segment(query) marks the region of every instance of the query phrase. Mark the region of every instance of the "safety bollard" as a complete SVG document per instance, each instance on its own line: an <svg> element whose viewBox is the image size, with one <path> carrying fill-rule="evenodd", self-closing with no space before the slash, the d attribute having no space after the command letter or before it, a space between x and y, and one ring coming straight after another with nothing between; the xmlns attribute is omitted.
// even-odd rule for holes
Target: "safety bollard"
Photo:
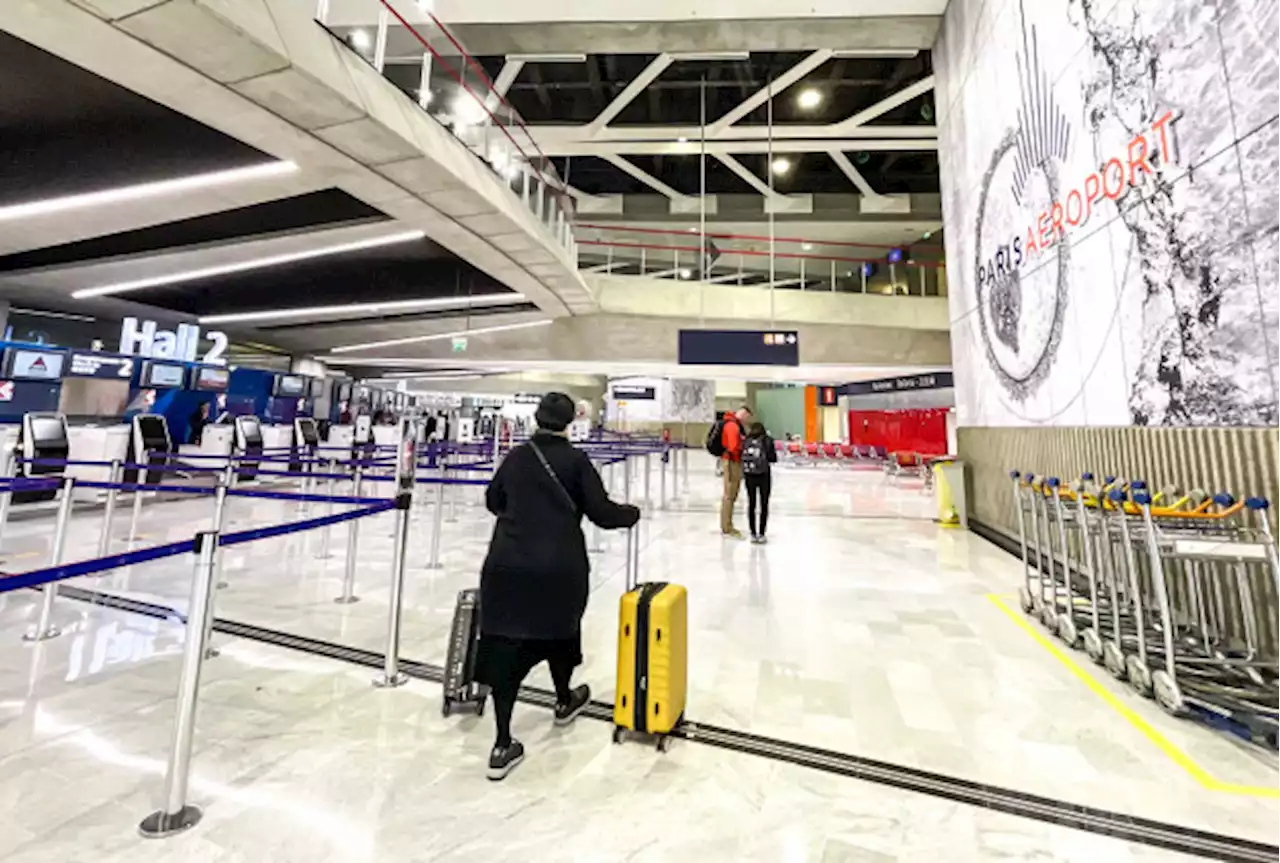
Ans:
<svg viewBox="0 0 1280 863"><path fill-rule="evenodd" d="M326 505L326 515L333 515L333 500L335 487L336 459L330 458L328 462L327 471L326 494L330 499ZM316 559L326 559L331 556L330 547L330 528L327 524L320 530L320 549L316 555Z"/></svg>
<svg viewBox="0 0 1280 863"><path fill-rule="evenodd" d="M210 619L218 535L211 532L200 532L195 539L197 559L188 609L186 636L171 745L166 771L163 808L147 816L139 825L139 833L145 838L162 838L180 833L196 825L202 817L201 809L187 803L187 799L199 685L205 654L205 635Z"/></svg>
<svg viewBox="0 0 1280 863"><path fill-rule="evenodd" d="M3 534L6 527L12 499L11 482L16 478L17 464L16 453L7 446L3 454L2 468L0 468L0 477L3 481L4 487L0 492L0 545L3 541Z"/></svg>
<svg viewBox="0 0 1280 863"><path fill-rule="evenodd" d="M111 532L118 493L118 489L114 486L119 483L122 476L119 459L112 459L108 480L112 485L107 494L97 556L104 557L109 553L111 542Z"/></svg>
<svg viewBox="0 0 1280 863"><path fill-rule="evenodd" d="M140 537L138 533L143 494L141 486L145 484L147 471L145 467L136 471L135 480L135 489L133 495L133 505L129 537L130 542L136 542ZM150 451L144 451L138 463L145 466L150 464Z"/></svg>
<svg viewBox="0 0 1280 863"><path fill-rule="evenodd" d="M360 519L351 519L349 522L342 594L333 601L339 604L352 604L360 600L354 593L355 574L358 549L358 528ZM353 497L360 497L362 489L362 468L356 467L353 479Z"/></svg>
<svg viewBox="0 0 1280 863"><path fill-rule="evenodd" d="M57 566L62 563L72 507L74 479L70 477L64 477L62 481L62 497L59 506L49 566ZM43 599L38 623L35 629L24 634L23 639L27 641L41 641L54 638L61 634L61 629L52 623L53 604L58 592L57 582L49 582L42 587Z"/></svg>
<svg viewBox="0 0 1280 863"><path fill-rule="evenodd" d="M437 483L435 495L430 557L427 569L443 569L440 557L444 502L444 483ZM443 466L440 470L443 479Z"/></svg>
<svg viewBox="0 0 1280 863"><path fill-rule="evenodd" d="M399 654L404 582L407 558L410 494L402 491L396 498L396 521L393 554L393 569L388 616L387 642L383 674L372 682L380 688L393 688L403 685L409 678L399 670Z"/></svg>

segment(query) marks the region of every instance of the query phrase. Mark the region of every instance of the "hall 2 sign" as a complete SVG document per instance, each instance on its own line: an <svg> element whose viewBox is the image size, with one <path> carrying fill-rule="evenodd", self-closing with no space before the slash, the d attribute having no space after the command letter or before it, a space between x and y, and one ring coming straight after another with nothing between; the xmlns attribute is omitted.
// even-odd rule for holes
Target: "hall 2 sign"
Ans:
<svg viewBox="0 0 1280 863"><path fill-rule="evenodd" d="M158 359L169 359L218 365L226 365L224 354L228 344L227 336L221 331L209 331L204 336L213 342L212 347L201 357L197 356L201 334L198 326L187 324L179 324L176 331L160 330L156 322L151 320L140 321L133 317L123 318L118 353Z"/></svg>

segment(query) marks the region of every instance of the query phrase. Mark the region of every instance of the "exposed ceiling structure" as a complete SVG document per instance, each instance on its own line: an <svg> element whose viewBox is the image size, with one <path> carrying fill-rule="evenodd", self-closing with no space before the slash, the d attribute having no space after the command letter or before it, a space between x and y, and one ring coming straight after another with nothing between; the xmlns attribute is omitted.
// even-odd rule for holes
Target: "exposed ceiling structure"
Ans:
<svg viewBox="0 0 1280 863"><path fill-rule="evenodd" d="M6 144L0 153L0 300L90 317L140 314L164 321L176 318L210 320L239 337L302 352L412 333L446 332L529 316L535 307L494 279L375 208L253 148L0 31L0 136Z"/></svg>

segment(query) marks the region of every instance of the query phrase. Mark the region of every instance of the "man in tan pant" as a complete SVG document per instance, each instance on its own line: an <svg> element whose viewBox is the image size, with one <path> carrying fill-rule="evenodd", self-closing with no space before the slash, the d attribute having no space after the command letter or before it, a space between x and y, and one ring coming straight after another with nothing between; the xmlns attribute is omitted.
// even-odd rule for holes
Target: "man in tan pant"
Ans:
<svg viewBox="0 0 1280 863"><path fill-rule="evenodd" d="M735 412L726 414L722 437L724 453L722 457L723 491L720 516L720 527L723 535L735 538L742 538L742 534L733 526L733 515L742 480L742 465L741 460L744 435L744 425L752 416L752 412L745 404Z"/></svg>

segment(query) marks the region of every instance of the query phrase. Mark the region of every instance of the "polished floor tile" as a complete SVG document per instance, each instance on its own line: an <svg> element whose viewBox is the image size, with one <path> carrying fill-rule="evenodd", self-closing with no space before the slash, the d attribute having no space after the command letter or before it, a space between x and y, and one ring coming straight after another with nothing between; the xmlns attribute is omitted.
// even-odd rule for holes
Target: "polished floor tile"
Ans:
<svg viewBox="0 0 1280 863"><path fill-rule="evenodd" d="M717 529L718 484L707 465L696 465L688 492L647 513L640 530L642 578L682 582L691 589L689 718L1081 803L1275 843L1275 801L1207 790L1086 688L986 597L1017 590L1018 563L975 536L936 528L928 496L875 474L807 468L778 471L768 546L722 540ZM216 635L223 655L207 664L201 703L199 783L217 803L196 833L163 845L175 859L311 859L448 860L477 856L547 860L913 860L950 851L943 859L1172 860L1146 849L690 744L661 759L641 747L610 747L602 726L554 732L534 708L519 708L516 725L531 749L530 761L499 791L481 780L488 720L441 720L433 686L376 693L368 671ZM0 594L0 813L36 800L43 809L0 833L0 850L21 859L77 859L100 841L106 859L138 851L131 829L159 785L182 635L176 624L59 599L55 617L68 634L38 646L18 640L39 613L37 594ZM349 525L321 533L298 534L227 549L216 607L219 617L372 650L384 647L391 564L392 514L360 519L355 574L359 603L340 606ZM428 569L435 507L413 507L404 605L403 656L440 664L457 590L475 584L491 526L477 489L465 489L444 511L440 569ZM1223 782L1276 787L1276 761L1202 727L1175 720L1107 679L1102 683ZM593 558L592 600L584 625L584 679L607 701L613 694L616 605L624 580L624 537L615 534ZM184 611L190 591L192 560L185 555L71 583ZM142 545L181 539L209 525L211 500L148 504L141 522ZM48 552L49 522L14 521L5 532L2 557L9 572L39 566ZM327 506L235 499L231 530L316 516ZM76 514L67 559L95 555L101 511ZM130 510L117 510L115 549L124 548Z"/></svg>

